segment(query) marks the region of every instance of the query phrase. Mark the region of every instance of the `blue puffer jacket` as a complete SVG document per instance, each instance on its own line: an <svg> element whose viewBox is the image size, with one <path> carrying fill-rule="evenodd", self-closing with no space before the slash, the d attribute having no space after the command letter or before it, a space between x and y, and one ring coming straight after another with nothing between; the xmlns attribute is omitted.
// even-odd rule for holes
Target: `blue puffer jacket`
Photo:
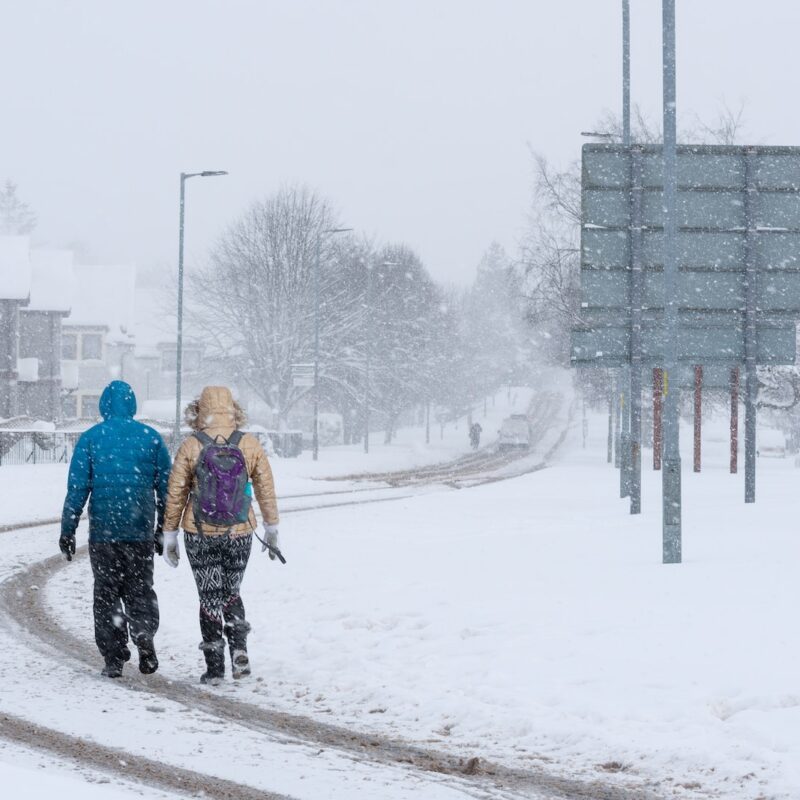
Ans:
<svg viewBox="0 0 800 800"><path fill-rule="evenodd" d="M105 421L84 432L77 442L70 464L67 493L62 516L62 534L73 535L89 496L89 540L95 542L124 541L149 541L153 539L155 522L162 524L171 463L168 451L159 433L150 427L135 421L136 399L132 389L126 382L114 381L107 386L100 399L100 411Z"/></svg>

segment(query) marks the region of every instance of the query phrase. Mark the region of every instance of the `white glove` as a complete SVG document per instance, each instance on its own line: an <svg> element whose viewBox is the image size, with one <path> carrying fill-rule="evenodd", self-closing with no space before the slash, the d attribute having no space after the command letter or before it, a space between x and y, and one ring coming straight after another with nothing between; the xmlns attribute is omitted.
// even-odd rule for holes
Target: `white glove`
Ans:
<svg viewBox="0 0 800 800"><path fill-rule="evenodd" d="M164 531L164 548L163 557L167 564L173 568L177 567L180 559L180 550L178 540L178 531Z"/></svg>
<svg viewBox="0 0 800 800"><path fill-rule="evenodd" d="M279 549L278 525L271 525L264 523L263 528L265 535L265 539L262 545L262 552L266 551L268 547ZM270 560L275 560L276 556L270 549L269 556Z"/></svg>

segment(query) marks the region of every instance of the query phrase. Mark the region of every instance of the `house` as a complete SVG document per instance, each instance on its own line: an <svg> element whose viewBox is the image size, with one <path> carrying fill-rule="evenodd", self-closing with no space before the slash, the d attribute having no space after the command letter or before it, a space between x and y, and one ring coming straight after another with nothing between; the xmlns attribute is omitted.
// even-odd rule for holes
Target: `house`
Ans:
<svg viewBox="0 0 800 800"><path fill-rule="evenodd" d="M99 416L99 399L104 387L113 379L127 380L133 375L134 322L136 270L133 265L75 265L74 270L74 292L71 314L62 326L62 370L68 390L63 399L63 416L68 419L96 420Z"/></svg>
<svg viewBox="0 0 800 800"><path fill-rule="evenodd" d="M72 303L74 276L72 250L30 249L31 280L30 301L19 313L18 380L18 413L36 419L57 422L62 418L62 321L69 315Z"/></svg>
<svg viewBox="0 0 800 800"><path fill-rule="evenodd" d="M18 415L18 364L19 314L20 308L28 304L31 287L31 271L29 237L25 236L0 236L0 417L9 418Z"/></svg>
<svg viewBox="0 0 800 800"><path fill-rule="evenodd" d="M140 411L144 416L157 421L168 422L174 419L176 388L176 321L174 307L170 307L170 298L152 287L141 287L137 290L135 299L136 341L134 368L130 381L138 397ZM197 395L205 382L206 372L204 368L204 345L192 333L188 324L182 347L182 406Z"/></svg>

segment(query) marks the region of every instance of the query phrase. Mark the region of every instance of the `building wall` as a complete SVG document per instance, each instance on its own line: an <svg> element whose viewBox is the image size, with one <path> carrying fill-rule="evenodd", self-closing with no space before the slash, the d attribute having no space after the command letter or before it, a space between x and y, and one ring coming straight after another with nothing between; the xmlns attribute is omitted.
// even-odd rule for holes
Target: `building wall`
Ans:
<svg viewBox="0 0 800 800"><path fill-rule="evenodd" d="M17 405L17 352L19 332L19 312L20 302L16 300L0 299L0 417L9 418L18 414Z"/></svg>
<svg viewBox="0 0 800 800"><path fill-rule="evenodd" d="M20 358L36 358L38 362L38 380L34 382L18 382L18 413L48 421L58 422L62 419L61 400L61 322L63 314L59 312L41 311L29 311L23 309L20 313L18 354Z"/></svg>

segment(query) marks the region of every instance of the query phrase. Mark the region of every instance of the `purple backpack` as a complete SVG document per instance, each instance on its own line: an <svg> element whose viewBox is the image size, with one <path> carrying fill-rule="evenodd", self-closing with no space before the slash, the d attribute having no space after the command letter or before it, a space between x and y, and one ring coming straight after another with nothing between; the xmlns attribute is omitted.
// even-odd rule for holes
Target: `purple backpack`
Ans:
<svg viewBox="0 0 800 800"><path fill-rule="evenodd" d="M222 437L213 438L201 431L192 434L203 444L195 469L196 487L193 498L193 509L198 531L202 534L201 524L206 523L218 527L229 527L248 522L250 512L251 498L247 490L249 478L245 457L238 445L244 434L237 429L227 440Z"/></svg>

